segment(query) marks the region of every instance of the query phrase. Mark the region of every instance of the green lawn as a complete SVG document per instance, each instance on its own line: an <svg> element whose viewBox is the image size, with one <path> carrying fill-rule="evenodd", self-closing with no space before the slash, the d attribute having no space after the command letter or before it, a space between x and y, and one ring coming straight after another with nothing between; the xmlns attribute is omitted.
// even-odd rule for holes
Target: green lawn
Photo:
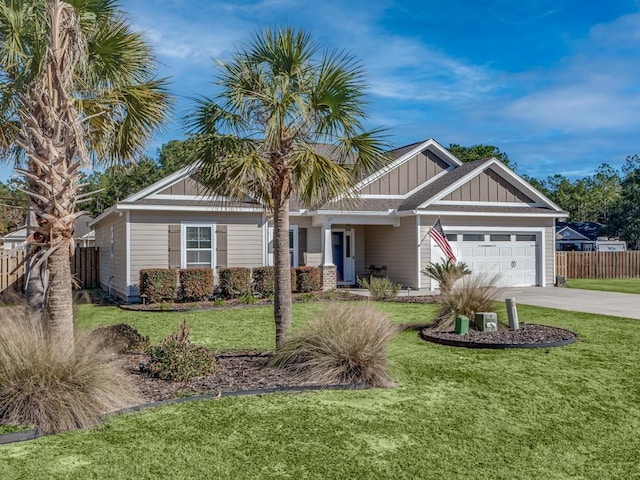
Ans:
<svg viewBox="0 0 640 480"><path fill-rule="evenodd" d="M568 287L573 288L592 290L608 291L626 293L640 294L640 278L629 278L625 279L568 279L567 282Z"/></svg>
<svg viewBox="0 0 640 480"><path fill-rule="evenodd" d="M421 342L411 330L398 335L389 353L399 388L358 391L330 391L299 394L282 394L187 403L114 418L93 431L73 432L0 448L0 476L3 480L36 478L57 479L111 478L116 479L257 478L378 479L473 479L640 478L640 325L637 321L519 306L519 319L569 327L579 334L581 341L566 348L492 351L458 349ZM218 349L269 348L274 343L270 308L262 308L178 314L160 313L144 314L121 311L114 308L82 306L79 313L83 327L125 320L158 341L185 317L192 326L193 339ZM398 322L426 320L434 306L399 304L376 304ZM321 304L295 305L295 317L298 322Z"/></svg>

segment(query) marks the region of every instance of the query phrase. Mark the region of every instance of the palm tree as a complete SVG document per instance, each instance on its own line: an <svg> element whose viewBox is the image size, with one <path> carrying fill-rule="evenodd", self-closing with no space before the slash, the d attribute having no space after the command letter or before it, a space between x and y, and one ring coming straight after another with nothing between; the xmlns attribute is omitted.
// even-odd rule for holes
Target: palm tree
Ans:
<svg viewBox="0 0 640 480"><path fill-rule="evenodd" d="M75 207L86 196L81 193L81 169L96 163L119 163L132 160L158 125L165 119L169 100L165 89L166 81L153 78L153 58L149 48L140 35L132 32L114 0L87 1L81 0L5 0L0 7L0 146L5 153L12 152L20 167L16 170L23 175L30 208L35 220L30 232L32 268L42 280L46 294L46 318L49 334L64 339L68 346L73 347L72 279L70 269L70 255L74 252L73 237L75 221L80 214Z"/></svg>
<svg viewBox="0 0 640 480"><path fill-rule="evenodd" d="M308 34L288 29L269 30L256 34L245 50L238 51L228 62L220 62L217 82L220 92L216 97L200 99L190 122L201 160L200 179L214 193L232 198L252 197L273 212L275 281L274 317L276 329L276 348L280 347L292 320L289 244L289 203L294 194L305 206L314 207L329 199L349 196L357 180L367 173L379 168L384 161L383 148L387 145L381 140L380 130L364 131L363 122L366 117L364 95L365 86L362 67L350 55L336 51L320 53ZM318 148L318 144L330 144L329 154L326 147Z"/></svg>

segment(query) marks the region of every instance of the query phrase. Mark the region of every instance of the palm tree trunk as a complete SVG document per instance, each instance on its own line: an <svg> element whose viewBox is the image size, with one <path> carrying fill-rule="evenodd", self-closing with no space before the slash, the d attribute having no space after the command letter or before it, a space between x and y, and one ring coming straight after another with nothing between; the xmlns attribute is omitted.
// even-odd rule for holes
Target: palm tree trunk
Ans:
<svg viewBox="0 0 640 480"><path fill-rule="evenodd" d="M274 195L274 255L275 277L274 312L274 317L276 329L276 351L280 348L290 326L292 319L292 303L290 263L289 244L289 198L282 199L280 195Z"/></svg>
<svg viewBox="0 0 640 480"><path fill-rule="evenodd" d="M55 250L49 257L47 262L49 271L49 283L47 307L48 327L48 334L50 338L56 339L69 350L73 350L74 336L74 329L72 287L71 285L70 250L63 247Z"/></svg>

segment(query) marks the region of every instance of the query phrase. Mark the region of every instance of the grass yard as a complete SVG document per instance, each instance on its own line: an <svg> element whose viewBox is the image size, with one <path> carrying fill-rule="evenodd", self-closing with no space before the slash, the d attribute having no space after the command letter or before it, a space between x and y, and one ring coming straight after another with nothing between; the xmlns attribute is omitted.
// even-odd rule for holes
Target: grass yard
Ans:
<svg viewBox="0 0 640 480"><path fill-rule="evenodd" d="M624 279L567 279L567 286L570 288L617 292L625 293L640 294L640 278L628 278Z"/></svg>
<svg viewBox="0 0 640 480"><path fill-rule="evenodd" d="M459 349L424 343L411 331L400 334L391 346L392 372L401 385L396 389L356 391L328 391L303 394L281 394L187 403L114 418L97 429L42 438L34 442L0 447L0 477L4 480L34 478L59 479L113 478L117 479L256 478L378 479L577 478L585 479L640 478L640 325L637 321L519 306L519 319L567 327L577 332L582 340L571 346L553 349L488 351ZM218 349L271 348L274 342L271 310L267 307L183 314L126 312L110 307L80 306L80 325L85 328L125 320L158 342L185 317L192 327L192 339ZM434 311L434 306L409 304L375 304L397 322L424 321ZM322 304L294 305L296 323Z"/></svg>

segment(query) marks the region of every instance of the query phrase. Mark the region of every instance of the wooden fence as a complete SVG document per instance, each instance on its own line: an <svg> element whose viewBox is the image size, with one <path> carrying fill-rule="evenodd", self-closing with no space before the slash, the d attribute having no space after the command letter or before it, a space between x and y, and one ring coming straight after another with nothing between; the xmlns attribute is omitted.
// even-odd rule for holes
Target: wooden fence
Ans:
<svg viewBox="0 0 640 480"><path fill-rule="evenodd" d="M98 288L100 284L99 281L99 250L94 247L78 247L71 261L71 270L72 274L76 280L78 288ZM0 293L10 287L21 290L24 286L24 265L25 251L21 250L10 252L0 250Z"/></svg>
<svg viewBox="0 0 640 480"><path fill-rule="evenodd" d="M594 279L603 278L629 278L640 277L640 251L610 252L556 252L556 274L568 278L590 278Z"/></svg>

